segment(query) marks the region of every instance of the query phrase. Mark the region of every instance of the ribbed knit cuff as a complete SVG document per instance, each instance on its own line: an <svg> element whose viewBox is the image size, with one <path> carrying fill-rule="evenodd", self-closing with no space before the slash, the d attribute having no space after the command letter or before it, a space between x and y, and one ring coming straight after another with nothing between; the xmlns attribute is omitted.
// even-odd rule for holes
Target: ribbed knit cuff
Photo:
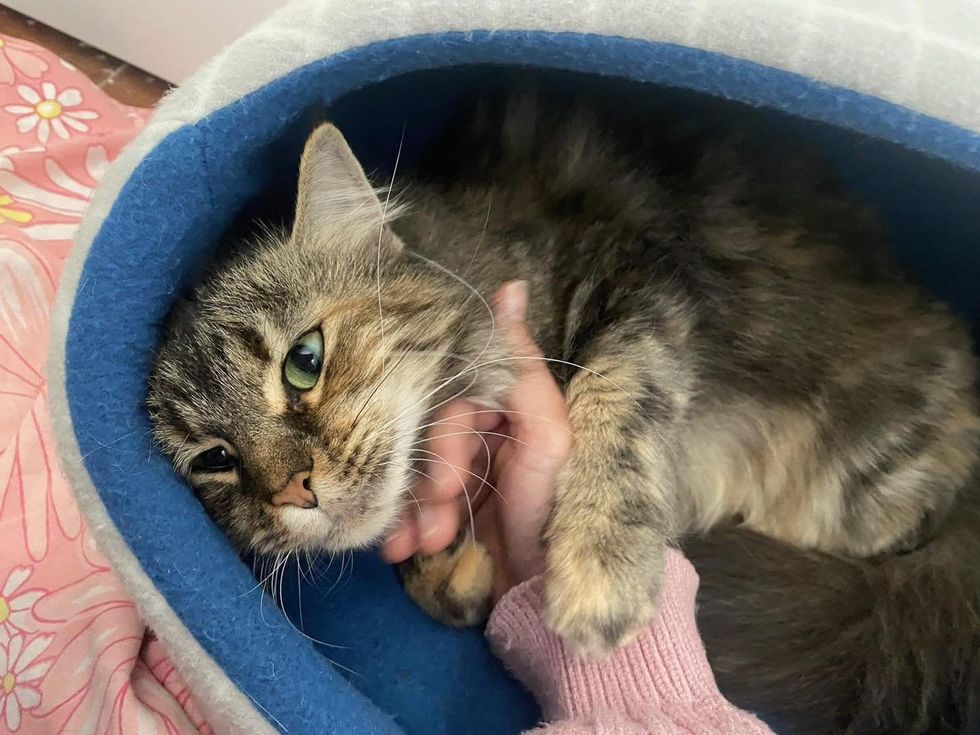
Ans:
<svg viewBox="0 0 980 735"><path fill-rule="evenodd" d="M610 656L600 659L578 657L567 650L561 640L545 626L542 620L541 577L534 578L510 590L494 609L487 627L487 635L496 653L514 674L538 699L547 720L587 717L599 711L612 710L626 712L649 707L673 710L678 703L706 710L732 707L717 691L694 620L694 602L699 580L693 567L679 552L670 550L667 557L661 602L656 620L633 641Z"/></svg>

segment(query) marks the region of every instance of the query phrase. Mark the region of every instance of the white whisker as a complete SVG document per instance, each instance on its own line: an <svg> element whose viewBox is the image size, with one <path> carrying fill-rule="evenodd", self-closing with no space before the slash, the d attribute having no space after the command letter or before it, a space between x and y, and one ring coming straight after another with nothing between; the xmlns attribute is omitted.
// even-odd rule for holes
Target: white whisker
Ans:
<svg viewBox="0 0 980 735"><path fill-rule="evenodd" d="M480 432L468 427L466 431L454 432L440 435L440 438L445 437L460 436L470 434L490 436L497 436L522 445L541 454L541 450L529 443L505 433L488 431ZM427 441L427 439L414 442L408 446L417 448L417 445ZM461 424L454 424L465 427L467 425ZM451 423L444 424L450 426L455 425Z"/></svg>
<svg viewBox="0 0 980 735"><path fill-rule="evenodd" d="M288 734L289 730L266 708L242 686L242 690L256 706L272 720L283 732Z"/></svg>
<svg viewBox="0 0 980 735"><path fill-rule="evenodd" d="M503 362L526 360L539 360L543 362L566 365L591 374L609 383L642 409L642 404L630 393L627 390L604 374L580 364L561 359L541 356L510 356L496 359L470 366L461 371L458 375L450 380L456 379L469 371L478 369Z"/></svg>
<svg viewBox="0 0 980 735"><path fill-rule="evenodd" d="M492 202L492 189L488 196L487 210L485 220L478 243L464 272L464 276L467 276L474 263L487 233L491 210Z"/></svg>
<svg viewBox="0 0 980 735"><path fill-rule="evenodd" d="M450 468L457 477L463 489L464 495L467 495L467 501L470 501L466 490L466 484L459 473L460 469L449 463L440 455L429 450L421 449L417 449L414 451L420 451L433 456L438 460L429 459L422 457L413 457L416 461L430 462L438 464L443 464ZM462 469L463 472L481 481L485 486L489 487L495 492L506 502L506 498L498 491L496 487L477 474L469 470ZM472 507L471 510L470 508L472 522Z"/></svg>
<svg viewBox="0 0 980 735"><path fill-rule="evenodd" d="M408 413L434 394L444 386L439 386L423 396L413 404L380 427L379 431L383 431L393 424L396 423ZM428 411L430 412L464 395L476 381L478 377L478 372L465 387L447 398L429 407ZM447 383L452 381L446 381Z"/></svg>
<svg viewBox="0 0 980 735"><path fill-rule="evenodd" d="M385 373L385 358L384 343L385 339L382 303L381 274L381 257L385 220L388 210L403 147L405 132L404 125L402 132L389 186L387 191L382 213L378 239L377 251L376 274L379 315L380 339L382 366L382 373Z"/></svg>
<svg viewBox="0 0 980 735"><path fill-rule="evenodd" d="M490 320L490 332L486 342L481 350L468 366L464 368L456 375L443 381L423 397L410 410L414 409L418 404L430 397L455 380L462 374L472 369L473 365L479 361L490 347L496 332L496 321L491 306L475 287L452 271L439 263L406 248L406 253L423 261L459 282L478 298L486 310Z"/></svg>

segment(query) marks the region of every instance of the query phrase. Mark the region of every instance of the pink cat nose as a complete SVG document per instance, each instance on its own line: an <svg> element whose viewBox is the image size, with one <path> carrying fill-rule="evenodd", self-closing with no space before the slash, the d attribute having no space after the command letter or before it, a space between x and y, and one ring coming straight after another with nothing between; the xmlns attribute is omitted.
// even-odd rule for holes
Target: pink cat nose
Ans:
<svg viewBox="0 0 980 735"><path fill-rule="evenodd" d="M318 507L318 501L310 486L310 479L311 475L309 471L302 471L294 474L282 490L272 497L272 503L276 506L290 504L305 509L310 509Z"/></svg>

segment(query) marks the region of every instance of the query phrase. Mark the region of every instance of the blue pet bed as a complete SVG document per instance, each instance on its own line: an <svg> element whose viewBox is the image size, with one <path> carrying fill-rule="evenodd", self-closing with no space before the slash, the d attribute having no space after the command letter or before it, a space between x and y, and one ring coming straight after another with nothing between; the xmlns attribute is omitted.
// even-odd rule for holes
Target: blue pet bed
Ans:
<svg viewBox="0 0 980 735"><path fill-rule="evenodd" d="M430 621L403 596L393 571L368 554L308 572L286 567L281 590L291 623L256 585L256 579L152 445L143 401L159 325L176 293L196 275L232 222L274 210L293 195L299 151L313 121L327 114L340 125L369 169L386 170L405 131L405 158L432 141L457 104L517 76L627 110L646 124L673 124L686 119L740 118L763 136L801 136L825 149L849 184L882 210L905 265L975 323L980 312L980 36L975 6L966 0L933 0L923 3L673 0L589 4L562 0L458 0L451 2L296 0L233 45L165 100L147 128L115 162L91 206L62 281L50 363L51 398L63 465L94 534L192 688L216 732L492 734L517 732L537 722L537 707L487 651L479 632L446 629Z"/></svg>

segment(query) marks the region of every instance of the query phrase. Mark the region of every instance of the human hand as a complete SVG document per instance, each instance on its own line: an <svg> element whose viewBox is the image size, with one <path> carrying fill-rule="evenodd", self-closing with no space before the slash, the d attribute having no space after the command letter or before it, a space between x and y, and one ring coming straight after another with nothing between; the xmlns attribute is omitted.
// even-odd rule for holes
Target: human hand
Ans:
<svg viewBox="0 0 980 735"><path fill-rule="evenodd" d="M381 555L392 564L402 561L416 553L432 555L446 548L457 537L462 523L474 523L476 536L495 559L493 595L495 601L512 587L544 570L544 552L540 537L549 512L557 474L569 455L572 440L564 398L528 331L525 321L528 298L526 285L516 281L503 286L493 299L494 319L511 346L517 377L500 410L488 409L465 399L452 401L437 413L428 433L423 453L426 475L413 489L417 502L409 505L399 524L387 538Z"/></svg>

